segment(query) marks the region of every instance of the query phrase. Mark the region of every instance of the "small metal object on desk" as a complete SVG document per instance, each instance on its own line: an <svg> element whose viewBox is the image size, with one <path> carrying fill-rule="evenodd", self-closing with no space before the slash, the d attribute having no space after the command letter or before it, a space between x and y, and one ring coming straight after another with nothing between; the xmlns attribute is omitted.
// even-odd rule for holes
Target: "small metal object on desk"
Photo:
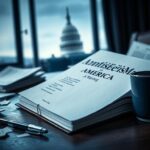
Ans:
<svg viewBox="0 0 150 150"><path fill-rule="evenodd" d="M9 103L10 105L10 101L6 100L4 100L0 102L0 106L7 106Z"/></svg>
<svg viewBox="0 0 150 150"><path fill-rule="evenodd" d="M0 138L5 138L8 134L8 133L12 132L12 129L8 128L10 127L7 127L0 129Z"/></svg>
<svg viewBox="0 0 150 150"><path fill-rule="evenodd" d="M0 138L3 138L7 136L7 133L2 129L0 129Z"/></svg>

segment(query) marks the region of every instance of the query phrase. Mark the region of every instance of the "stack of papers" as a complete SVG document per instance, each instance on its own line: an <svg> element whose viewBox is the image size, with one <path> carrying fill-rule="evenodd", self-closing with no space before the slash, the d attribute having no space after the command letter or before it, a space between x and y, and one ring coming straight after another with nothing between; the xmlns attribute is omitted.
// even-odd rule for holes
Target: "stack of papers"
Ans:
<svg viewBox="0 0 150 150"><path fill-rule="evenodd" d="M16 92L29 87L37 84L40 83L45 80L45 77L43 77L44 73L39 67L37 68L25 69L13 67L9 66L0 72L0 93L1 91L0 96L1 98L6 97L11 95L10 91L11 92ZM7 94L2 94L2 93L6 93Z"/></svg>
<svg viewBox="0 0 150 150"><path fill-rule="evenodd" d="M13 97L15 94L16 93L0 93L0 101L5 100L5 99Z"/></svg>

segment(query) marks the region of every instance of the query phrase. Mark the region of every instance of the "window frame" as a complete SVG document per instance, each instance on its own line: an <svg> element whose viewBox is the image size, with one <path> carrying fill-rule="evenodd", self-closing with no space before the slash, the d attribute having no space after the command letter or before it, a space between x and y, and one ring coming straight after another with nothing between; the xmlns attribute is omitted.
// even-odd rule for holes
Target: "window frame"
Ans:
<svg viewBox="0 0 150 150"><path fill-rule="evenodd" d="M17 66L22 67L24 66L23 55L22 43L21 30L20 16L19 7L19 0L11 0L12 12L13 21L14 31L15 47L16 47L15 51L16 49L16 56L17 62L15 63L10 63L0 64L0 68L2 69L7 66L9 65L13 66Z"/></svg>

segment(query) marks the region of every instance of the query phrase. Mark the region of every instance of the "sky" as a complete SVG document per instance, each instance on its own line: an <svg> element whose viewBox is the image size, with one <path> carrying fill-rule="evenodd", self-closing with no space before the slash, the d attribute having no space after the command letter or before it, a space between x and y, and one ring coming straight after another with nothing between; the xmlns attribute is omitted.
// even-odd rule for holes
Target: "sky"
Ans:
<svg viewBox="0 0 150 150"><path fill-rule="evenodd" d="M15 49L14 51L15 47L15 43L13 31L13 26L12 13L12 9L11 5L10 0L1 0L0 3L0 34L1 32L0 39L0 56L15 56L16 54Z"/></svg>
<svg viewBox="0 0 150 150"><path fill-rule="evenodd" d="M85 52L90 52L93 50L92 31L89 4L89 0L83 0L85 1L77 0L35 0L36 15L37 27L38 40L39 54L40 58L49 58L53 53L56 57L61 55L60 46L59 46L61 42L60 39L62 32L63 28L65 27L66 23L65 14L66 16L65 7L69 7L71 18L72 23L78 30L80 34L83 44L83 48ZM12 12L10 2L12 0L1 0L0 7L0 30L1 34L0 39L0 56L10 55L11 56L15 56L15 44L13 33L13 27ZM29 17L28 0L20 0L20 7L22 27L22 31L26 29L28 30L28 34L21 33L23 39L24 55L26 57L33 57L32 51L30 22L29 21ZM102 39L101 44L102 48L106 46L104 34L104 29L101 23L102 15L100 6L98 5L99 11L99 15L100 35ZM98 0L98 4L100 5L100 0Z"/></svg>

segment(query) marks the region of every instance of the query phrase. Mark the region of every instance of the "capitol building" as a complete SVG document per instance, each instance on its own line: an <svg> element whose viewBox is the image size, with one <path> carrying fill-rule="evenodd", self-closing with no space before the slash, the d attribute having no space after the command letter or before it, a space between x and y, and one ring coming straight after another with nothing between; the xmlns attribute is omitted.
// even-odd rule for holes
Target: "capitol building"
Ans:
<svg viewBox="0 0 150 150"><path fill-rule="evenodd" d="M80 35L77 28L71 23L71 17L69 13L69 9L67 7L66 9L66 21L67 21L66 25L63 30L62 32L61 39L60 50L61 48L62 55L70 55L74 54L72 55L83 53L83 44L81 40L80 39Z"/></svg>

